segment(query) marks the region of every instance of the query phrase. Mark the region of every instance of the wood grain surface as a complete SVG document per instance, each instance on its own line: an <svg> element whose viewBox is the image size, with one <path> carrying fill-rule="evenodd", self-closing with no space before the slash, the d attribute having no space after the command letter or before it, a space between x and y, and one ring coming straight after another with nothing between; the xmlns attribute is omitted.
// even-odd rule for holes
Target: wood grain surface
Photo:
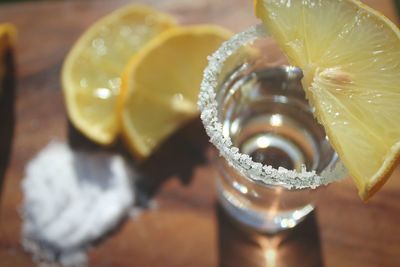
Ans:
<svg viewBox="0 0 400 267"><path fill-rule="evenodd" d="M192 122L166 142L153 158L140 168L145 177L137 182L139 203L144 206L151 203L152 208L145 209L139 216L128 218L114 231L98 242L89 252L90 266L102 267L145 266L163 267L176 266L249 266L302 266L353 267L400 266L400 170L396 170L392 178L370 202L364 203L358 198L355 187L349 179L330 186L320 200L316 211L295 230L274 236L265 236L243 228L232 222L216 204L212 171L204 156L207 145L207 139L198 120ZM16 116L12 153L6 156L11 159L3 177L0 214L0 267L16 267L35 266L30 255L24 252L20 245L21 218L18 212L22 198L20 184L26 163L52 139L63 140L78 148L101 149L84 138L68 124L59 83L61 65L68 50L81 33L94 21L114 9L132 2L121 0L111 1L89 0L85 1L43 1L0 5L0 22L10 22L15 24L19 32L18 44L16 48ZM173 14L182 24L215 23L238 32L257 22L253 15L251 0L151 0L142 2ZM398 24L392 1L364 1L376 8ZM6 129L2 123L0 130L11 132L12 122ZM111 148L125 154L121 145Z"/></svg>

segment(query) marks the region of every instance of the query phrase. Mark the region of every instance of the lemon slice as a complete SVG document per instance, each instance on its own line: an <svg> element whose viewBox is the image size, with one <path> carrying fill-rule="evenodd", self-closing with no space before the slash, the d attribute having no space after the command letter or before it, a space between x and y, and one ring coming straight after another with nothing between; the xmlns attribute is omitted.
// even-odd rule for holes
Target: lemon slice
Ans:
<svg viewBox="0 0 400 267"><path fill-rule="evenodd" d="M382 15L358 1L348 0L325 1L311 0L306 1L272 0L255 0L256 15L260 18L276 39L292 64L301 67L304 73L303 86L310 102L315 108L315 116L324 127L331 142L358 187L360 197L365 200L372 196L386 181L399 160L400 150L400 33L398 28Z"/></svg>
<svg viewBox="0 0 400 267"><path fill-rule="evenodd" d="M74 45L65 60L62 72L62 84L69 118L75 127L92 140L101 144L109 144L113 142L119 131L116 114L116 99L120 92L121 74L123 69L130 57L143 47L149 40L175 25L174 19L167 15L143 6L134 5L122 8L101 19L87 30Z"/></svg>
<svg viewBox="0 0 400 267"><path fill-rule="evenodd" d="M4 178L4 174L7 169L10 157L14 127L15 114L14 110L15 88L14 83L15 74L14 61L14 48L16 36L16 30L13 25L4 23L5 24L0 24L0 124L1 122L0 131L0 181Z"/></svg>
<svg viewBox="0 0 400 267"><path fill-rule="evenodd" d="M207 64L207 56L213 52L222 42L230 37L231 33L221 27L210 25L199 25L172 29L159 36L133 57L124 72L122 80L122 92L120 96L120 110L123 134L133 153L143 159L149 156L160 143L184 123L198 114L196 103L203 72Z"/></svg>
<svg viewBox="0 0 400 267"><path fill-rule="evenodd" d="M3 81L7 72L8 63L7 60L7 54L9 51L13 46L15 41L16 31L15 27L14 26L10 24L4 23L5 24L0 24L0 97L1 97L3 89L4 83L3 85Z"/></svg>

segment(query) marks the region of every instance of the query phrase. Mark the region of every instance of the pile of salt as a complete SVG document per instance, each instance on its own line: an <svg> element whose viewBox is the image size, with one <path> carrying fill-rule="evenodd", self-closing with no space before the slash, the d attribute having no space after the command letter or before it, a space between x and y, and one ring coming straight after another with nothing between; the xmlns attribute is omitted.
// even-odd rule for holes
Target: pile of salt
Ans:
<svg viewBox="0 0 400 267"><path fill-rule="evenodd" d="M22 236L24 248L32 253L36 262L41 266L48 266L46 262L57 262L64 266L84 266L86 262L86 250L92 242L114 227L127 213L132 206L134 197L131 182L133 174L121 156L104 153L74 152L66 144L58 142L51 142L27 165L26 172L22 185L24 200L22 209L23 223Z"/></svg>

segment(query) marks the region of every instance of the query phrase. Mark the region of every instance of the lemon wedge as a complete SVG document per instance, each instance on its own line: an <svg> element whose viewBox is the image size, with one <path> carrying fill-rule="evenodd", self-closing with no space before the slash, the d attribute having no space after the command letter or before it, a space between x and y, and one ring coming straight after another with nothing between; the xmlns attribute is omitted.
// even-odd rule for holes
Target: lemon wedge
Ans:
<svg viewBox="0 0 400 267"><path fill-rule="evenodd" d="M123 74L119 107L123 135L133 153L142 160L146 158L172 133L190 119L198 115L196 103L204 68L207 64L207 56L217 49L220 44L231 36L230 32L220 27L212 25L199 25L172 29L158 36L131 59Z"/></svg>
<svg viewBox="0 0 400 267"><path fill-rule="evenodd" d="M121 81L120 76L129 58L144 46L151 39L168 29L175 26L175 22L170 16L147 7L138 5L124 7L115 11L101 19L89 28L77 41L65 59L62 72L62 84L68 115L73 125L91 140L104 145L112 143L120 131L116 113L116 99L119 94Z"/></svg>
<svg viewBox="0 0 400 267"><path fill-rule="evenodd" d="M399 161L400 154L400 31L395 25L382 15L358 1L352 0L333 0L329 1L309 0L305 1L275 0L255 0L255 12L278 42L281 48L286 54L290 63L301 68L304 74L302 83L309 101L315 108L315 114L318 120L324 127L331 143L352 177L358 189L361 198L367 200L384 184Z"/></svg>
<svg viewBox="0 0 400 267"><path fill-rule="evenodd" d="M2 23L4 24L0 24L0 96L1 96L3 89L3 81L7 71L7 59L6 59L8 51L13 47L15 41L16 35L16 30L14 26L10 24L6 23Z"/></svg>

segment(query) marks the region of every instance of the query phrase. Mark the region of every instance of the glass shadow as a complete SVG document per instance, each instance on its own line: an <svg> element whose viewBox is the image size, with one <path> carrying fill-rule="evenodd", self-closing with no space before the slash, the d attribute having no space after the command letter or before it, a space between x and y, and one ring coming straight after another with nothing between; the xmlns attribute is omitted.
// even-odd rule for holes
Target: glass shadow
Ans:
<svg viewBox="0 0 400 267"><path fill-rule="evenodd" d="M306 219L293 229L287 230L274 235L269 235L257 232L242 225L232 219L223 209L218 203L216 206L218 230L219 267L237 267L241 266L252 267L324 267L318 225L315 211L310 214Z"/></svg>
<svg viewBox="0 0 400 267"><path fill-rule="evenodd" d="M200 165L206 164L205 152L209 146L208 139L199 117L187 122L187 123L162 143L150 157L143 161L136 159L127 149L123 141L119 139L116 143L107 148L102 147L92 142L84 136L68 120L68 143L73 149L90 151L94 152L101 151L106 151L116 153L122 155L130 164L135 171L135 178L132 182L136 193L136 205L145 208L149 205L150 201L157 193L162 185L169 179L176 177L184 185L190 184L193 174L194 169Z"/></svg>

